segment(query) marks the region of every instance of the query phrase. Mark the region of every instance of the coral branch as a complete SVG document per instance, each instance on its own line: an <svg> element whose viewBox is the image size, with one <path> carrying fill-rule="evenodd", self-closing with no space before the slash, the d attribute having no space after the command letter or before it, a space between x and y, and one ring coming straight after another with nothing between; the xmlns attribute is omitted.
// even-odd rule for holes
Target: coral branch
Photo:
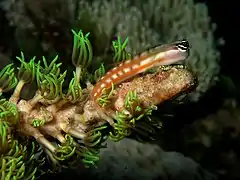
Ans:
<svg viewBox="0 0 240 180"><path fill-rule="evenodd" d="M44 136L40 136L42 137L38 137L37 140L40 144L44 145L44 147L46 147L49 151L53 153L54 152L56 151L56 147L51 144Z"/></svg>
<svg viewBox="0 0 240 180"><path fill-rule="evenodd" d="M176 66L160 67L157 73L144 75L127 82L122 83L119 87L115 88L116 91L113 102L115 110L121 111L124 107L124 103L128 92L133 90L136 92L141 108L146 108L152 105L157 105L167 100L171 99L180 93L185 92L193 86L195 85L195 79L191 73L187 70L185 66L179 65Z"/></svg>
<svg viewBox="0 0 240 180"><path fill-rule="evenodd" d="M17 104L18 100L19 100L21 91L23 87L25 84L26 83L22 80L20 80L17 85L15 89L13 94L12 95L9 101L15 104Z"/></svg>

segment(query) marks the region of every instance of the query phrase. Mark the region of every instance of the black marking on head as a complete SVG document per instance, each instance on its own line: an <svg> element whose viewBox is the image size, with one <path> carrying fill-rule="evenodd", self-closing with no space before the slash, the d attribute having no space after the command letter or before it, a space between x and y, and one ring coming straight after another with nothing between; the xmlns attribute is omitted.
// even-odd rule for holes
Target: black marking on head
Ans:
<svg viewBox="0 0 240 180"><path fill-rule="evenodd" d="M178 42L177 41L176 45L179 51L184 52L188 51L190 48L189 42L187 40L183 40Z"/></svg>

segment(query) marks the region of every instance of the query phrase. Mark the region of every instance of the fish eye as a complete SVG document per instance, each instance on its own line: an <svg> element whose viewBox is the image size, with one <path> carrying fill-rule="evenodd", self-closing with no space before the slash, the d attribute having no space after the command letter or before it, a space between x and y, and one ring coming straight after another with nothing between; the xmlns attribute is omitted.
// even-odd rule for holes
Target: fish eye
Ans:
<svg viewBox="0 0 240 180"><path fill-rule="evenodd" d="M189 42L187 40L183 40L179 42L176 44L176 45L179 51L184 52L188 51L190 47Z"/></svg>

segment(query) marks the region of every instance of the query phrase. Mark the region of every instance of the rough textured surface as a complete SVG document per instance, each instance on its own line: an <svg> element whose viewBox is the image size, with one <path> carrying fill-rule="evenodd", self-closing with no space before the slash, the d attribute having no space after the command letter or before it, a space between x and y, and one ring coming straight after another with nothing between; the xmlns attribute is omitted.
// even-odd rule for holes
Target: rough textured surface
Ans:
<svg viewBox="0 0 240 180"><path fill-rule="evenodd" d="M151 105L158 105L167 100L171 99L177 95L182 94L186 95L195 85L195 78L189 70L185 67L181 65L176 66L161 67L155 74L147 74L144 76L137 77L132 80L124 82L120 86L116 88L116 95L117 97L114 104L115 109L121 111L124 107L124 103L127 95L129 91L136 92L137 96L139 100L139 105L143 108L147 108Z"/></svg>

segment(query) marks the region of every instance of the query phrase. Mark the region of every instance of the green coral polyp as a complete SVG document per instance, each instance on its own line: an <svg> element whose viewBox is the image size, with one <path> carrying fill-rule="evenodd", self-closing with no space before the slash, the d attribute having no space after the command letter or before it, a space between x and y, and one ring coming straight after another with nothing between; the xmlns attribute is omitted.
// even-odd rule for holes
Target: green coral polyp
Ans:
<svg viewBox="0 0 240 180"><path fill-rule="evenodd" d="M20 179L33 180L35 179L35 174L37 170L36 166L34 167L36 161L34 155L36 147L34 143L32 141L31 147L30 145L31 150L27 152L27 146L23 145L22 145L16 140L11 141L13 142L8 142L9 144L10 150L5 154L0 156L0 166L1 172L0 176L1 180L16 180ZM42 163L43 159L39 159L38 162L39 166Z"/></svg>
<svg viewBox="0 0 240 180"><path fill-rule="evenodd" d="M144 117L144 116L148 116L151 115L152 111L152 110L156 110L157 107L155 106L150 106L149 108L143 109L140 106L136 91L129 91L125 98L124 105L124 110L123 108L121 112L116 111L116 121L117 121L114 125L114 131L112 132L110 132L110 139L114 141L119 141L126 137L130 135L132 130L135 126L136 121L137 121ZM134 117L133 116L134 114L138 116Z"/></svg>
<svg viewBox="0 0 240 180"><path fill-rule="evenodd" d="M68 91L65 97L65 98L74 103L81 100L82 94L82 89L79 83L79 78L77 78L76 72L73 72L73 76L74 76L71 81L69 85Z"/></svg>
<svg viewBox="0 0 240 180"><path fill-rule="evenodd" d="M62 97L62 85L64 81L64 79L66 75L66 70L64 73L60 73L60 69L61 63L58 63L57 65L56 61L58 60L58 56L56 56L49 65L48 65L46 60L44 56L43 59L44 66L43 68L40 64L41 62L39 61L37 65L36 72L36 79L39 91L43 98L50 100L57 100Z"/></svg>
<svg viewBox="0 0 240 180"><path fill-rule="evenodd" d="M0 75L0 95L3 92L7 92L13 89L17 84L17 82L18 82L16 77L15 76L14 71L13 64L10 64L6 66L1 70Z"/></svg>
<svg viewBox="0 0 240 180"><path fill-rule="evenodd" d="M32 122L32 126L35 127L39 127L43 125L44 125L45 121L46 120L40 119L33 119Z"/></svg>
<svg viewBox="0 0 240 180"><path fill-rule="evenodd" d="M114 84L112 83L111 89L109 93L105 88L102 90L102 94L101 96L98 100L98 102L101 107L105 107L110 104L111 100L110 99L112 96L114 89Z"/></svg>
<svg viewBox="0 0 240 180"><path fill-rule="evenodd" d="M19 67L18 70L18 77L19 81L24 81L24 83L30 83L34 81L35 77L35 70L36 72L35 63L35 57L32 58L29 62L28 64L25 60L25 58L23 52L21 52L21 57L16 57L21 63L20 69Z"/></svg>
<svg viewBox="0 0 240 180"><path fill-rule="evenodd" d="M112 42L115 53L114 57L113 58L114 62L118 63L124 60L129 59L131 58L131 54L126 51L127 43L128 43L128 39L127 37L123 43L122 44L121 39L118 35L117 41L114 41Z"/></svg>
<svg viewBox="0 0 240 180"><path fill-rule="evenodd" d="M105 75L105 68L103 64L101 64L101 65L94 73L93 80L97 81L102 77Z"/></svg>
<svg viewBox="0 0 240 180"><path fill-rule="evenodd" d="M90 65L92 61L93 55L92 47L90 42L88 39L88 35L89 37L90 33L87 33L85 36L81 30L77 32L73 30L72 31L74 35L73 45L72 58L72 63L76 68L77 83L78 82L80 82L80 79L86 70L89 65Z"/></svg>

